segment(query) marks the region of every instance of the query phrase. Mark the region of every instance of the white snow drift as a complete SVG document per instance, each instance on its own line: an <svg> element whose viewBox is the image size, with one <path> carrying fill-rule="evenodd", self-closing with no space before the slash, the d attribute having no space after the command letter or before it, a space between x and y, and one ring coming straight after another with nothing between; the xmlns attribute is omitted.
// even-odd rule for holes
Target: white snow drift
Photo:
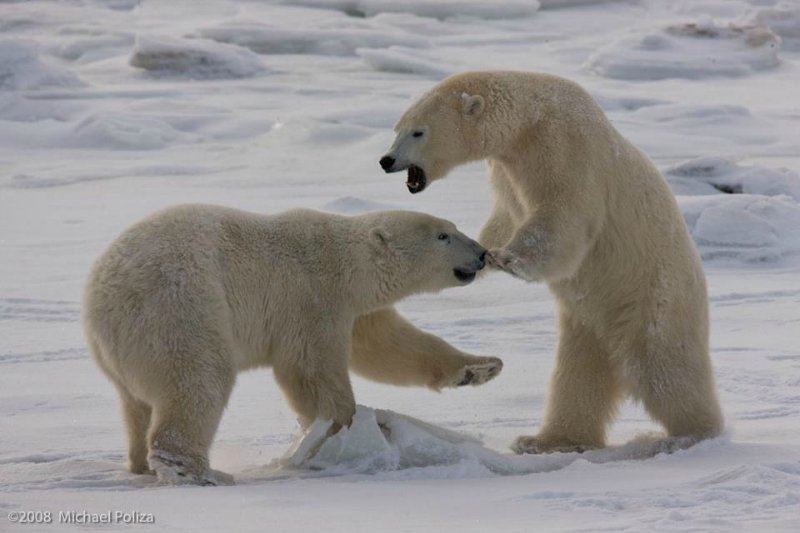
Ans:
<svg viewBox="0 0 800 533"><path fill-rule="evenodd" d="M51 63L39 56L39 46L35 41L23 40L1 39L0 44L0 90L11 90L34 89L45 87L68 87L80 85L80 80L75 74L64 68Z"/></svg>

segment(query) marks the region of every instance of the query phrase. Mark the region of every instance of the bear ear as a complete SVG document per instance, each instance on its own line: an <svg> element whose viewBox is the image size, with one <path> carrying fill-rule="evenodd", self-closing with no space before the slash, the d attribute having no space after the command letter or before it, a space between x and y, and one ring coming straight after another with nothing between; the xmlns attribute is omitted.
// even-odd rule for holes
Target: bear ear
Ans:
<svg viewBox="0 0 800 533"><path fill-rule="evenodd" d="M389 243L390 237L388 233L385 228L379 226L374 228L370 232L370 239L372 244L379 248L383 249L388 247Z"/></svg>
<svg viewBox="0 0 800 533"><path fill-rule="evenodd" d="M478 117L483 111L485 107L485 99L480 95L470 95L466 93L462 93L461 97L462 103L462 111L465 116Z"/></svg>

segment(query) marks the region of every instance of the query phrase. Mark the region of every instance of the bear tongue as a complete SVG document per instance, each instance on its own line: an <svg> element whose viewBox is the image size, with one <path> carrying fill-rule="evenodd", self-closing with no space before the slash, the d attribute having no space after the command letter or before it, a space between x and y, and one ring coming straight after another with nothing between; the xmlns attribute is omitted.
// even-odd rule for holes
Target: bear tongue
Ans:
<svg viewBox="0 0 800 533"><path fill-rule="evenodd" d="M408 175L406 184L410 193L415 194L424 190L427 184L427 180L423 169L414 165L413 165L408 168Z"/></svg>

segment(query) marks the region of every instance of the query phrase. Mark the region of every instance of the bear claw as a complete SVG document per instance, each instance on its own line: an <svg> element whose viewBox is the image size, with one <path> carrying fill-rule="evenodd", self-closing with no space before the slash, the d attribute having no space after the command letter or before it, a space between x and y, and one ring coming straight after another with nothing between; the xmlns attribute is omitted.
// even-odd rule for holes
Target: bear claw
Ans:
<svg viewBox="0 0 800 533"><path fill-rule="evenodd" d="M487 382L496 377L501 372L503 365L502 361L497 358L490 358L485 362L467 365L461 369L454 380L454 386L459 387L469 385L477 386Z"/></svg>
<svg viewBox="0 0 800 533"><path fill-rule="evenodd" d="M195 471L187 466L190 461L185 461L181 458L171 454L157 451L151 454L150 461L150 466L155 472L160 482L170 484L193 484L203 486L234 485L234 478L229 474L208 468L206 468L202 471Z"/></svg>
<svg viewBox="0 0 800 533"><path fill-rule="evenodd" d="M486 257L486 261L489 266L498 270L501 270L526 281L533 281L536 279L525 270L523 260L514 253L506 249L492 249L487 252Z"/></svg>
<svg viewBox="0 0 800 533"><path fill-rule="evenodd" d="M511 446L511 450L520 455L525 454L567 453L581 453L596 448L593 446L565 443L557 444L549 444L539 437L533 436L520 436Z"/></svg>

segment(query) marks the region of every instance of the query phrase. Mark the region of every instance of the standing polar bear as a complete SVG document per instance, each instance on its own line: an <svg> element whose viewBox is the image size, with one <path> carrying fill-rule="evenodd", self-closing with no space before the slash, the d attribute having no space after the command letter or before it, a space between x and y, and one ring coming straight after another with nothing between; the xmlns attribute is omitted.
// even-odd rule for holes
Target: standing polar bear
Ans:
<svg viewBox="0 0 800 533"><path fill-rule="evenodd" d="M445 79L412 105L397 122L395 143L379 163L386 172L408 170L407 187L416 194L463 162L487 159L496 200L478 241L489 249L489 264L527 281L546 280L559 305L560 339L546 415L538 436L520 437L512 447L519 453L583 450L605 446L607 428L622 397L628 395L642 402L650 415L684 443L714 436L723 428L708 350L708 319L706 285L700 261L668 185L647 157L616 131L587 92L573 82L550 75L516 72L468 72Z"/></svg>
<svg viewBox="0 0 800 533"><path fill-rule="evenodd" d="M424 385L434 389L484 383L497 375L503 366L499 359L464 354L433 335L418 330L387 307L410 294L469 284L484 265L485 249L461 233L449 222L420 213L392 211L349 217L298 209L271 217L221 207L188 204L159 212L125 231L95 263L85 290L84 319L87 342L97 363L118 389L129 438L129 469L135 473L156 472L161 479L202 484L228 483L233 478L209 468L208 451L239 370L268 366L304 426L319 418L348 426L356 409L347 367L373 380L400 385Z"/></svg>

